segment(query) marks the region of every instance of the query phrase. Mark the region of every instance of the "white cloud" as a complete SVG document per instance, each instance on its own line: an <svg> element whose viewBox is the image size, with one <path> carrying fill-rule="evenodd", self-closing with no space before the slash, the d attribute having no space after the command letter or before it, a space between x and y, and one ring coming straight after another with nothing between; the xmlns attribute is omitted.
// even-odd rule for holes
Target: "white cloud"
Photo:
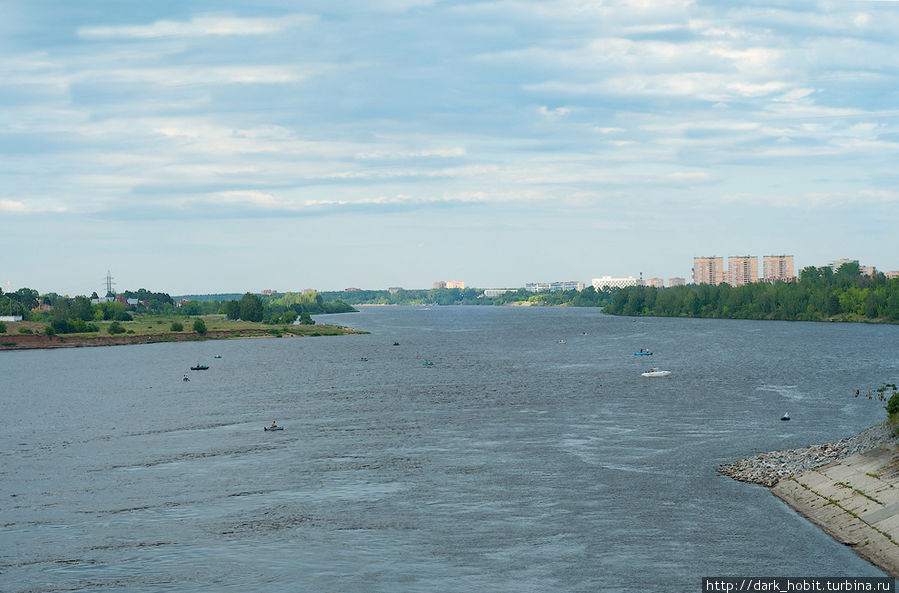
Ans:
<svg viewBox="0 0 899 593"><path fill-rule="evenodd" d="M37 207L22 201L3 198L0 198L0 211L12 214L22 215L52 213L64 213L69 210L65 207L61 206L49 207Z"/></svg>
<svg viewBox="0 0 899 593"><path fill-rule="evenodd" d="M77 33L79 37L87 39L119 39L123 38L140 39L150 39L168 37L182 37L264 35L281 32L293 28L314 23L318 18L311 16L294 14L275 18L241 18L226 16L203 15L195 17L189 21L180 21L160 20L148 25L98 26L78 28Z"/></svg>

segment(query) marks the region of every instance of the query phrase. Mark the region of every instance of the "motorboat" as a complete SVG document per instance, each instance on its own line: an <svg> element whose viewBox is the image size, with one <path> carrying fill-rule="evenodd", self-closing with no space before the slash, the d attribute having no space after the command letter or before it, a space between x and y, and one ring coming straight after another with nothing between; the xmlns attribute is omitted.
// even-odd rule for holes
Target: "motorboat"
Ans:
<svg viewBox="0 0 899 593"><path fill-rule="evenodd" d="M197 366L192 366L191 365L190 370L208 370L210 366L204 365L195 365Z"/></svg>
<svg viewBox="0 0 899 593"><path fill-rule="evenodd" d="M639 351L632 353L636 356L649 356L653 354L652 352L641 348Z"/></svg>
<svg viewBox="0 0 899 593"><path fill-rule="evenodd" d="M671 374L671 371L665 370L661 370L657 368L652 368L640 374L644 377L665 377Z"/></svg>
<svg viewBox="0 0 899 593"><path fill-rule="evenodd" d="M264 431L275 431L284 430L284 426L272 426L268 427L264 427Z"/></svg>

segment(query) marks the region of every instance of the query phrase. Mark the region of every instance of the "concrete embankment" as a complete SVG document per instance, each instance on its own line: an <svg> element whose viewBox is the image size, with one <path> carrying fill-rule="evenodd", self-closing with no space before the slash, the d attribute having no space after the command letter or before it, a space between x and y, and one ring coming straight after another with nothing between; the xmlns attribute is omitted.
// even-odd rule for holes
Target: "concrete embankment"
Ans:
<svg viewBox="0 0 899 593"><path fill-rule="evenodd" d="M894 577L899 577L899 443L892 427L886 423L869 428L855 436L822 445L768 453L720 466L718 471L735 479L769 486L774 494L837 540L852 547L860 555Z"/></svg>

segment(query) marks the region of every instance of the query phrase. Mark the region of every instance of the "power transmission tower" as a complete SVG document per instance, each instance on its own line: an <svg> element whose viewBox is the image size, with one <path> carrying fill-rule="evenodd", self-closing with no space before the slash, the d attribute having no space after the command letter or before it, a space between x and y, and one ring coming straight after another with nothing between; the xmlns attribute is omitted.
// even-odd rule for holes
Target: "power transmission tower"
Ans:
<svg viewBox="0 0 899 593"><path fill-rule="evenodd" d="M114 282L109 270L108 269L106 277L106 297L114 296L113 288Z"/></svg>

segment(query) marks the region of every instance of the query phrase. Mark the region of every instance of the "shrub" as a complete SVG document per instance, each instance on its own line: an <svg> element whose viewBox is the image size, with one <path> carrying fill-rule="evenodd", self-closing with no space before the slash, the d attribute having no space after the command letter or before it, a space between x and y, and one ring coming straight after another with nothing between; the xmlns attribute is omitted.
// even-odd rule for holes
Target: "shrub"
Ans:
<svg viewBox="0 0 899 593"><path fill-rule="evenodd" d="M890 397L886 406L886 410L890 420L894 423L899 423L899 392L894 391Z"/></svg>
<svg viewBox="0 0 899 593"><path fill-rule="evenodd" d="M170 330L174 332L178 332L183 331L183 324L177 321L172 323L170 327Z"/></svg>
<svg viewBox="0 0 899 593"><path fill-rule="evenodd" d="M109 326L107 330L109 334L113 335L127 332L126 329L117 321L113 321Z"/></svg>
<svg viewBox="0 0 899 593"><path fill-rule="evenodd" d="M7 327L5 323L4 322L0 322L0 333L1 333L5 334L7 331Z"/></svg>
<svg viewBox="0 0 899 593"><path fill-rule="evenodd" d="M55 335L55 331L52 326L53 325L46 325L44 329L44 334L50 336Z"/></svg>
<svg viewBox="0 0 899 593"><path fill-rule="evenodd" d="M208 331L205 322L199 318L194 320L193 327L193 331L200 334L204 334Z"/></svg>
<svg viewBox="0 0 899 593"><path fill-rule="evenodd" d="M29 328L25 327L20 327L18 331L19 331L20 334L33 334L33 330Z"/></svg>

